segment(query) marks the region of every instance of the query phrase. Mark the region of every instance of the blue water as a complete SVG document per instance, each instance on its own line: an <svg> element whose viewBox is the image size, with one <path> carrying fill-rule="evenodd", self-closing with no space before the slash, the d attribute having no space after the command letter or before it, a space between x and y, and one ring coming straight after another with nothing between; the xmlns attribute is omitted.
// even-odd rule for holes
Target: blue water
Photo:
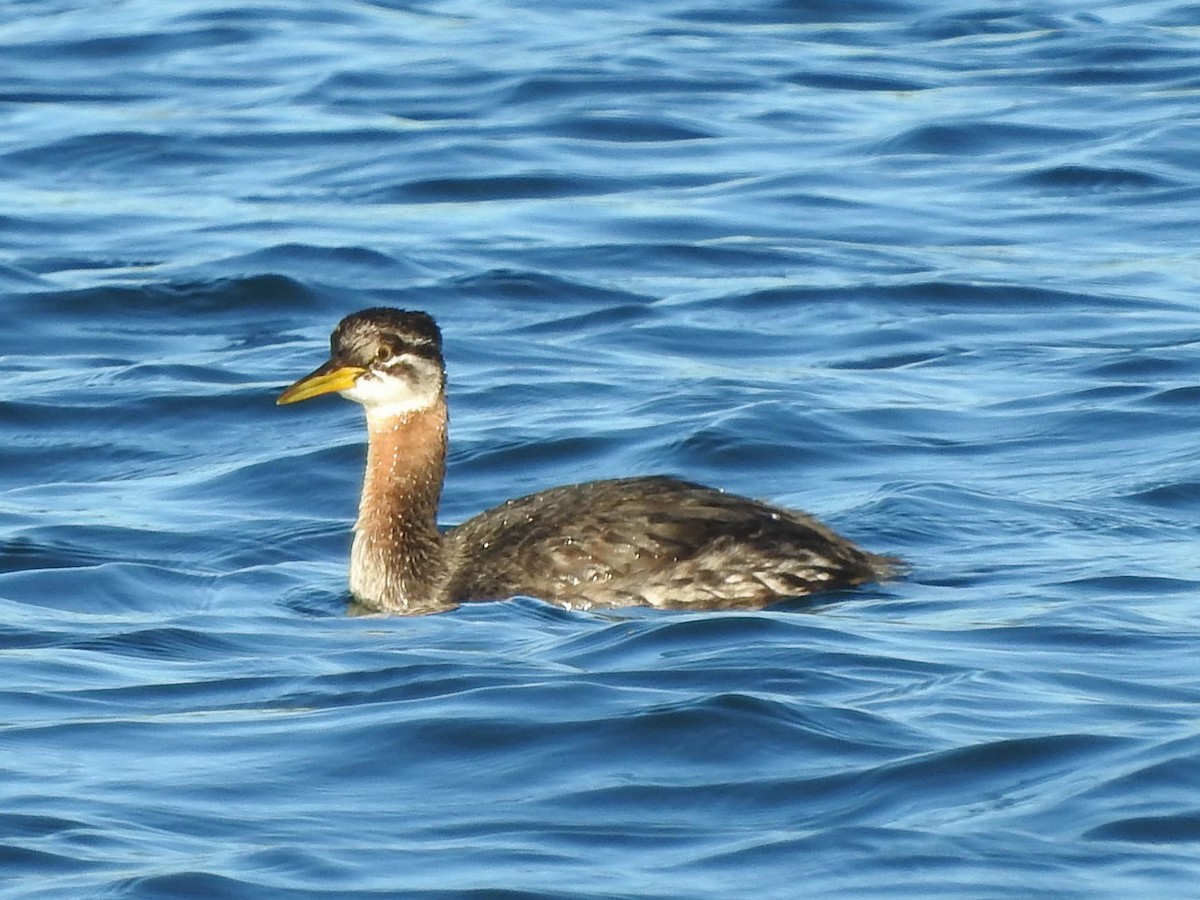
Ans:
<svg viewBox="0 0 1200 900"><path fill-rule="evenodd" d="M1195 407L1200 397L1200 7L1186 3L712 2L263 2L41 0L0 6L0 897L1080 898L1200 897L1200 461ZM524 598L423 618L348 617L344 570L363 454L360 410L335 398L281 410L277 390L322 360L329 329L346 312L377 303L429 309L445 329L452 396L452 457L442 517L448 525L515 494L583 478L666 471L812 511L867 547L910 560L907 578L758 613L567 612Z"/></svg>

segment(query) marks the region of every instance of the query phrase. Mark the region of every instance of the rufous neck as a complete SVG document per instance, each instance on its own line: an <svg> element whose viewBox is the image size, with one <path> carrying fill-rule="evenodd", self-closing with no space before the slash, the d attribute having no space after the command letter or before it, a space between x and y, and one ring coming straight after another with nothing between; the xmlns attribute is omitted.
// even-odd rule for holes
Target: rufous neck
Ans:
<svg viewBox="0 0 1200 900"><path fill-rule="evenodd" d="M444 477L447 447L447 411L444 396L429 408L389 415L367 413L368 452L351 566L351 589L361 600L390 608L433 602L431 594L439 588L445 571L436 519Z"/></svg>
<svg viewBox="0 0 1200 900"><path fill-rule="evenodd" d="M430 408L393 415L367 415L368 447L361 512L371 514L388 512L390 519L396 513L406 520L419 512L432 523L435 519L444 478L447 447L447 409L443 396Z"/></svg>

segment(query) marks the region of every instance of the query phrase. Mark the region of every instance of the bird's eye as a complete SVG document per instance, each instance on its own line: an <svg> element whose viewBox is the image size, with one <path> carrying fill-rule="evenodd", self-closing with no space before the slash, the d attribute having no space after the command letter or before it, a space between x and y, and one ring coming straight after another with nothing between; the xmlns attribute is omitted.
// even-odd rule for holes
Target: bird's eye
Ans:
<svg viewBox="0 0 1200 900"><path fill-rule="evenodd" d="M393 353L391 348L386 345L382 345L375 354L374 361L376 363L382 363L392 357Z"/></svg>

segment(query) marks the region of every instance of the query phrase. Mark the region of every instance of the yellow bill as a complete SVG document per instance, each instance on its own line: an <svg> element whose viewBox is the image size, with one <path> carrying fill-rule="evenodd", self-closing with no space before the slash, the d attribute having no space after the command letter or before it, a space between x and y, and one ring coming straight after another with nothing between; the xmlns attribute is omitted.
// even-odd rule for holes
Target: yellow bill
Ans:
<svg viewBox="0 0 1200 900"><path fill-rule="evenodd" d="M301 401L323 394L342 391L353 387L358 378L366 372L365 368L345 364L335 359L331 359L312 372L298 380L281 393L276 402L280 405Z"/></svg>

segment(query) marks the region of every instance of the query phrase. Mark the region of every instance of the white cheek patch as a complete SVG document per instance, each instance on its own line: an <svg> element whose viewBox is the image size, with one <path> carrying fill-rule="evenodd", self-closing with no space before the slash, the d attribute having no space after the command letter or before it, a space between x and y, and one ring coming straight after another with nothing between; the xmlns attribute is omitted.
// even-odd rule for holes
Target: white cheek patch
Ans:
<svg viewBox="0 0 1200 900"><path fill-rule="evenodd" d="M385 371L372 371L361 376L352 388L340 392L343 397L362 404L370 416L390 417L402 415L431 408L437 402L442 390L442 371L435 362L409 354L404 354L382 363L381 369L397 368L400 374L392 376Z"/></svg>

